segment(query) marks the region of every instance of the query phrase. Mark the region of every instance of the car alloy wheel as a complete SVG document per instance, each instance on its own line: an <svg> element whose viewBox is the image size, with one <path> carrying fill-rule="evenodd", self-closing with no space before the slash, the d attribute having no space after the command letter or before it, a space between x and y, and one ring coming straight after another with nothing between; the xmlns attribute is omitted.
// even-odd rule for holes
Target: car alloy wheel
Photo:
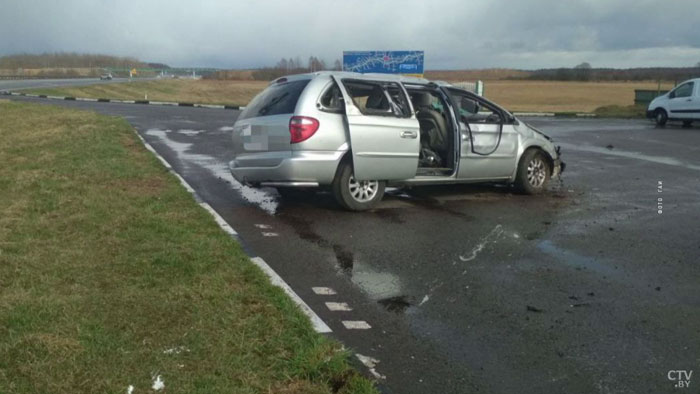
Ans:
<svg viewBox="0 0 700 394"><path fill-rule="evenodd" d="M376 181L357 181L352 174L348 180L348 188L350 192L351 197L356 201L362 203L372 201L375 197L379 189L379 183Z"/></svg>
<svg viewBox="0 0 700 394"><path fill-rule="evenodd" d="M547 169L546 165L543 160L538 156L534 156L528 164L527 171L527 178L530 185L536 188L541 187L544 183L546 179L547 175Z"/></svg>

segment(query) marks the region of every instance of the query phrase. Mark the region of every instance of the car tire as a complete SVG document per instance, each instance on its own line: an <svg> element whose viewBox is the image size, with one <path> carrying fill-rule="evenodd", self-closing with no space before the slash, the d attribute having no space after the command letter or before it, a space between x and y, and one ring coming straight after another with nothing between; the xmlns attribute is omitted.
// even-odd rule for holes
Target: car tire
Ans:
<svg viewBox="0 0 700 394"><path fill-rule="evenodd" d="M691 121L683 121L682 126L685 128L689 128L691 127L693 122Z"/></svg>
<svg viewBox="0 0 700 394"><path fill-rule="evenodd" d="M657 126L661 127L665 126L668 120L668 116L665 110L660 108L656 110L655 109L654 116L655 122Z"/></svg>
<svg viewBox="0 0 700 394"><path fill-rule="evenodd" d="M343 161L339 166L332 185L332 191L335 198L340 205L346 209L354 211L361 211L371 209L376 206L383 197L385 189L385 182L381 181L355 181L353 173L353 168L351 162L347 161Z"/></svg>
<svg viewBox="0 0 700 394"><path fill-rule="evenodd" d="M550 178L552 170L546 157L539 149L529 149L522 155L517 169L516 178L514 185L518 191L523 194L538 194L545 191Z"/></svg>

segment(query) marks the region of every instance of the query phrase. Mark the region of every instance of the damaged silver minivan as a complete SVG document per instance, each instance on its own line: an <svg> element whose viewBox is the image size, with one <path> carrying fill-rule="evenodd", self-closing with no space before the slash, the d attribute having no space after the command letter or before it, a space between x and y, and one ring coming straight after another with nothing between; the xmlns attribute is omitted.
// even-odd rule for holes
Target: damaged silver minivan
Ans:
<svg viewBox="0 0 700 394"><path fill-rule="evenodd" d="M283 194L290 189L329 186L338 202L349 210L363 210L371 208L382 199L386 186L412 186L457 183L498 182L513 184L521 193L534 194L544 191L551 177L559 176L564 167L558 149L548 136L527 125L499 106L477 95L444 82L432 82L425 79L383 74L364 74L345 72L318 72L284 77L275 80L242 111L233 128L234 158L229 164L233 176L242 183L258 187L274 186Z"/></svg>

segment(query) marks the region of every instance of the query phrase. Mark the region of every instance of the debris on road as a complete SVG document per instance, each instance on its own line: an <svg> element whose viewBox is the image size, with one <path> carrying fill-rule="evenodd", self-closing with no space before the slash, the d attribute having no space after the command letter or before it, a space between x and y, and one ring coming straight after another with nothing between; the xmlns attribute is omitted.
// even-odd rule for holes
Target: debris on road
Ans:
<svg viewBox="0 0 700 394"><path fill-rule="evenodd" d="M529 305L526 306L527 311L532 312L540 313L544 311L545 310Z"/></svg>

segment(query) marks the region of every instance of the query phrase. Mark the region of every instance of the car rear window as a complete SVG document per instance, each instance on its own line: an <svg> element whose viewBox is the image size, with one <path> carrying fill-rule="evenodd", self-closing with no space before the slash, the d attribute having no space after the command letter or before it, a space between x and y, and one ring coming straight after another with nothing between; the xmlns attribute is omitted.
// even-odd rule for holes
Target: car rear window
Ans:
<svg viewBox="0 0 700 394"><path fill-rule="evenodd" d="M277 83L271 85L253 99L243 111L238 119L243 119L266 116L293 113L300 95L310 80L307 79L289 82Z"/></svg>

